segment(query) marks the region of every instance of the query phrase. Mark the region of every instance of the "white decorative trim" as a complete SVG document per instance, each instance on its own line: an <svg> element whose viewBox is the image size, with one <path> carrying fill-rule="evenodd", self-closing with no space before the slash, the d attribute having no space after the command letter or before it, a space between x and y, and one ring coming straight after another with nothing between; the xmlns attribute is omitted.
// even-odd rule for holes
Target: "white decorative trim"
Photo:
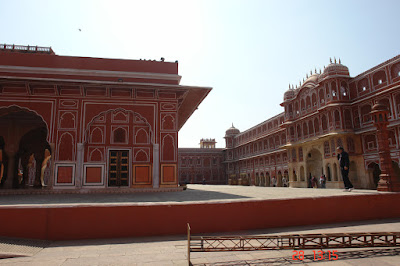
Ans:
<svg viewBox="0 0 400 266"><path fill-rule="evenodd" d="M134 148L134 151L133 162L137 162L148 163L150 162L150 156L151 158L150 152L150 148L148 147L145 147L141 148ZM137 155L141 152L145 153L147 160L145 161L137 161L136 159Z"/></svg>
<svg viewBox="0 0 400 266"><path fill-rule="evenodd" d="M19 105L15 104L13 104L6 106L0 106L0 109L4 109L8 108L15 107L22 109L23 111L32 112L34 113L41 118L41 119L45 124L48 131L47 134L47 141L52 144L53 132L53 117L54 111L53 113L54 105L54 101L50 101L30 100L28 101L18 100L19 102L24 103L31 103L35 102L44 103L50 103L51 105L51 109L50 111L51 115L49 123L48 123L44 117L35 110L27 107L23 107ZM0 102L6 102L10 101L15 102L15 100L3 100L3 98Z"/></svg>
<svg viewBox="0 0 400 266"><path fill-rule="evenodd" d="M176 134L165 134L162 139L162 147L161 152L162 162L175 162L177 161L176 157L177 157L176 145L174 135ZM172 139L173 151L173 160L165 160L163 154L164 156L164 147L165 139L168 137Z"/></svg>
<svg viewBox="0 0 400 266"><path fill-rule="evenodd" d="M60 134L59 139L57 143L57 160L59 160L60 154L60 152L64 152L60 150L61 142L64 135L70 135L72 139L72 161L76 161L75 154L75 147L76 143L74 135L67 131L60 131L58 132L62 134ZM72 133L76 133L74 132L72 131Z"/></svg>
<svg viewBox="0 0 400 266"><path fill-rule="evenodd" d="M84 76L107 77L131 78L136 79L150 79L173 80L179 83L181 76L177 74L164 74L156 73L134 72L118 71L96 70L70 69L71 68L53 68L37 67L15 66L0 65L0 72L24 73L29 74L44 74L61 75Z"/></svg>
<svg viewBox="0 0 400 266"><path fill-rule="evenodd" d="M110 143L113 144L129 144L129 126L127 125L113 125L111 126L111 130ZM125 132L125 138L124 142L115 142L114 139L114 132L119 129L123 129Z"/></svg>
<svg viewBox="0 0 400 266"><path fill-rule="evenodd" d="M102 186L100 187L105 187L105 169L105 165L103 164L89 164L85 163L83 166L83 186L88 187L93 187L93 186L97 187ZM101 168L101 182L99 183L87 183L86 180L86 169L91 167L94 168L102 167Z"/></svg>
<svg viewBox="0 0 400 266"><path fill-rule="evenodd" d="M75 163L56 163L55 166L54 184L55 186L59 186L63 187L67 186L70 187L75 185ZM71 167L72 165L72 182L70 183L59 183L57 182L58 176L58 168L61 167Z"/></svg>
<svg viewBox="0 0 400 266"><path fill-rule="evenodd" d="M89 141L90 144L104 144L105 142L105 138L106 126L104 125L91 125L89 129L90 130ZM93 142L92 139L93 132L98 129L99 130L100 130L102 138L102 142Z"/></svg>
<svg viewBox="0 0 400 266"><path fill-rule="evenodd" d="M92 126L95 122L96 118L97 118L110 112L113 112L121 110L125 112L132 113L135 117L139 117L141 121L142 121L149 127L150 139L151 143L155 143L156 137L152 128L151 124L139 113L129 109L122 108L121 105L125 105L124 103L117 103L97 102L85 102L84 104L83 111L81 112L86 112L87 106L88 105L94 105L98 104L103 105L108 109L103 111L102 111L93 117L92 117L88 123L86 123L86 115L82 120L82 126L81 128L84 140L84 143L87 143L90 126ZM158 119L157 121L156 110L153 109L153 115L154 123L156 126ZM140 104L136 106L150 106L154 108L155 108L156 104ZM113 109L112 110L111 105L118 105L119 107ZM128 107L133 108L135 105L131 106ZM131 105L132 104L128 104L126 105Z"/></svg>
<svg viewBox="0 0 400 266"><path fill-rule="evenodd" d="M67 130L76 129L77 125L77 111L67 111L59 110L58 115L59 120L58 123L58 129L63 129ZM68 114L68 113L72 115L73 117L73 122L74 124L72 128L67 128L61 127L62 122L64 115Z"/></svg>
<svg viewBox="0 0 400 266"><path fill-rule="evenodd" d="M136 126L134 127L135 133L133 143L136 144L150 144L150 139L149 134L144 127ZM146 135L147 142L141 143L143 142L137 142L137 136L140 131L144 131L144 132ZM139 128L138 129L138 130L135 129Z"/></svg>
<svg viewBox="0 0 400 266"><path fill-rule="evenodd" d="M176 129L177 124L176 121L176 117L175 113L166 113L162 112L160 115L161 125L161 130L166 131L175 131ZM167 117L171 117L172 121L172 128L166 128L164 127L164 123Z"/></svg>
<svg viewBox="0 0 400 266"><path fill-rule="evenodd" d="M105 150L104 146L88 146L87 153L87 162L95 162L93 163L105 162ZM97 150L101 153L101 161L91 161L92 153Z"/></svg>
<svg viewBox="0 0 400 266"><path fill-rule="evenodd" d="M64 108L77 109L78 107L78 100L69 99L67 100L60 100L59 103L59 108ZM64 104L67 103L73 103L73 105L71 104Z"/></svg>
<svg viewBox="0 0 400 266"><path fill-rule="evenodd" d="M114 123L128 123L129 121L129 113L125 114L122 110L118 110L115 112L111 113L111 122ZM125 119L124 120L120 120L114 119L120 114L122 114L123 115Z"/></svg>

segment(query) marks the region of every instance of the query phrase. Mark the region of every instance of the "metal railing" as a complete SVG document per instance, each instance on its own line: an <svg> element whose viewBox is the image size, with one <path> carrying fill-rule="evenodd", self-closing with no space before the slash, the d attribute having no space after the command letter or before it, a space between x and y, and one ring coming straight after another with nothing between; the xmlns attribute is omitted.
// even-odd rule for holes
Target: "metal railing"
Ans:
<svg viewBox="0 0 400 266"><path fill-rule="evenodd" d="M28 46L9 44L0 44L0 50L14 51L32 53L38 53L55 54L51 47L30 46L28 44Z"/></svg>
<svg viewBox="0 0 400 266"><path fill-rule="evenodd" d="M251 251L262 250L301 249L321 249L344 248L386 247L393 247L400 246L400 232L385 232L363 233L340 233L318 234L302 234L280 235L254 236L192 236L190 225L187 223L188 255L188 264L192 265L190 261L190 252L206 252L229 251Z"/></svg>

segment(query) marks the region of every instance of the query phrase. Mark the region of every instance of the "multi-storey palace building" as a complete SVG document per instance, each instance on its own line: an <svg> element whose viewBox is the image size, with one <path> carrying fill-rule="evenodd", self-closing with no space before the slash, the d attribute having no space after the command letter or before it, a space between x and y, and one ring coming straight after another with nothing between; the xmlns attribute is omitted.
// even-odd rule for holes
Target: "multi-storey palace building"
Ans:
<svg viewBox="0 0 400 266"><path fill-rule="evenodd" d="M2 188L16 188L45 187L49 190L59 189L90 190L151 189L174 188L178 187L178 132L212 88L179 85L181 77L178 73L178 62L165 62L162 57L160 61L150 60L131 60L60 56L55 54L51 48L30 46L0 45L0 184Z"/></svg>
<svg viewBox="0 0 400 266"><path fill-rule="evenodd" d="M200 148L178 148L179 168L179 177L181 183L195 183L218 184L227 184L227 179L223 162L224 160L223 149L214 147L216 143L215 139L200 139Z"/></svg>
<svg viewBox="0 0 400 266"><path fill-rule="evenodd" d="M323 71L312 73L298 86L290 85L288 90L284 93L284 100L281 104L285 111L249 129L242 132L232 126L226 132L226 158L225 162L227 175L231 180L238 179L247 179L250 184L269 186L273 177L277 177L277 185L282 186L284 180L289 180L289 187L307 187L310 176L318 177L325 173L327 180L327 187L336 188L341 187L342 183L336 155L336 146L343 146L350 154L350 179L357 188L376 188L380 172L377 138L376 131L370 114L372 106L376 103L384 104L389 110L389 140L393 164L399 179L399 161L400 151L399 146L400 124L400 55L393 58L354 77L350 76L349 69L339 61L331 62Z"/></svg>

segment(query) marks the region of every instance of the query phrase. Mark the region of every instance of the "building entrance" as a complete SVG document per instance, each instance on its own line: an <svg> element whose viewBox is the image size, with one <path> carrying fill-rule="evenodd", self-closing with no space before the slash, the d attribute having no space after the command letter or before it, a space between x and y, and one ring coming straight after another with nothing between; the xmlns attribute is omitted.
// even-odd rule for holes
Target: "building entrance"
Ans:
<svg viewBox="0 0 400 266"><path fill-rule="evenodd" d="M108 182L108 186L128 186L129 181L129 151L127 150L110 150L109 153L109 167Z"/></svg>
<svg viewBox="0 0 400 266"><path fill-rule="evenodd" d="M322 155L317 149L312 149L307 155L306 161L306 165L307 177L311 176L319 177L323 174L323 170Z"/></svg>
<svg viewBox="0 0 400 266"><path fill-rule="evenodd" d="M16 106L0 109L0 187L5 188L17 188L39 186L46 186L50 183L51 163L50 159L52 150L47 140L48 134L47 126L41 117L29 110L22 109ZM46 165L42 165L45 159ZM47 158L45 155L47 149Z"/></svg>

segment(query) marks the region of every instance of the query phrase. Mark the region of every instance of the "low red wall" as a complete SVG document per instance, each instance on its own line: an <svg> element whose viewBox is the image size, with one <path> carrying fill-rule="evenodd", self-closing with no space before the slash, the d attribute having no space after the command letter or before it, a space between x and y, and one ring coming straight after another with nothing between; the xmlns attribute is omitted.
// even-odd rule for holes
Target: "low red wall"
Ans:
<svg viewBox="0 0 400 266"><path fill-rule="evenodd" d="M298 199L252 201L225 203L206 203L138 206L95 206L10 208L6 207L0 207L0 236L59 240L97 238L112 238L142 236L174 234L186 234L186 223L190 223L193 234L267 228L331 223L400 217L400 193L395 194L352 195L337 197L304 198Z"/></svg>

